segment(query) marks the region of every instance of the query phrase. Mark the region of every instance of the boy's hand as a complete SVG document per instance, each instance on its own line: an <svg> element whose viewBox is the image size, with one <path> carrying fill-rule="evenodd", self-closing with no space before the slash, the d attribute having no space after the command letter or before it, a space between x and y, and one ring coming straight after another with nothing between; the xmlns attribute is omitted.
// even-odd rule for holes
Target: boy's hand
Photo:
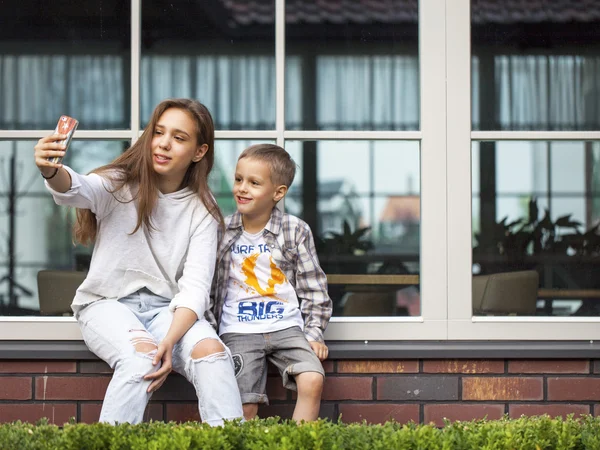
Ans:
<svg viewBox="0 0 600 450"><path fill-rule="evenodd" d="M328 348L324 343L315 341L309 341L309 343L311 347L321 362L327 358L328 354Z"/></svg>

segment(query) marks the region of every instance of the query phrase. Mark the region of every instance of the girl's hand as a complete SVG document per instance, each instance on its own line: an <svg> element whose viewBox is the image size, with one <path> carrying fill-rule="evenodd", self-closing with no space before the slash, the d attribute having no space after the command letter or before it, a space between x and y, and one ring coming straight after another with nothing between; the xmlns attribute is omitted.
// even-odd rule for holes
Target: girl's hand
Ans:
<svg viewBox="0 0 600 450"><path fill-rule="evenodd" d="M155 356L153 360L153 365L156 365L162 361L160 369L153 373L145 376L144 379L153 381L148 388L146 392L150 393L156 391L164 383L172 369L172 354L174 345L167 341L163 340L159 345Z"/></svg>
<svg viewBox="0 0 600 450"><path fill-rule="evenodd" d="M324 343L315 341L309 341L309 343L311 347L321 362L327 358L328 354L328 348Z"/></svg>
<svg viewBox="0 0 600 450"><path fill-rule="evenodd" d="M49 177L58 169L62 167L62 164L50 162L48 158L55 157L64 158L66 146L62 143L55 142L66 139L67 135L58 134L54 134L40 139L34 148L34 155L35 163L44 176Z"/></svg>

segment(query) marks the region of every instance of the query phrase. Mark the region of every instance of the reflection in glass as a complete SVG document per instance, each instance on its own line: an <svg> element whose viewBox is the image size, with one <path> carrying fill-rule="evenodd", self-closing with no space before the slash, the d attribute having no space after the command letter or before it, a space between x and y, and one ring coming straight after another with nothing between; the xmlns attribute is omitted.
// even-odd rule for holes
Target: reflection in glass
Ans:
<svg viewBox="0 0 600 450"><path fill-rule="evenodd" d="M420 315L419 280L420 216L420 170L418 142L390 141L288 141L286 148L300 167L286 200L286 211L303 218L313 230L321 265L330 278L330 294L334 302L334 315ZM377 281L374 275L388 275Z"/></svg>
<svg viewBox="0 0 600 450"><path fill-rule="evenodd" d="M286 87L286 101L290 105L286 112L286 127L290 129L327 130L415 130L419 128L418 0L398 2L381 2L368 7L362 2L349 2L310 0L286 2Z"/></svg>
<svg viewBox="0 0 600 450"><path fill-rule="evenodd" d="M211 112L217 129L275 129L275 47L274 0L267 0L251 7L245 2L184 2L170 3L167 8L157 2L144 2L142 10L142 39L146 45L142 49L141 72L141 117L143 126L147 123L153 108L163 99L173 97L188 97L197 99L206 105Z"/></svg>
<svg viewBox="0 0 600 450"><path fill-rule="evenodd" d="M475 314L577 315L590 316L600 315L600 234L598 228L600 221L600 142L560 142L538 141L512 142L474 142L472 146L472 191L473 251L474 275L489 275L508 272L531 271L537 274L538 283L534 291L520 299L520 304L510 304L516 298L505 293L494 310L480 309L474 304ZM474 302L478 288L474 285ZM480 281L474 276L474 284Z"/></svg>
<svg viewBox="0 0 600 450"><path fill-rule="evenodd" d="M41 177L32 157L34 141L0 141L0 172L9 176L0 178L0 234L0 315L24 315L36 313L39 309L36 276L39 269L74 269L80 262L88 259L91 249L73 245L71 230L74 217L74 211L55 204L45 188ZM71 145L64 162L78 172L85 173L112 160L122 152L129 143L118 141L85 141L74 139Z"/></svg>
<svg viewBox="0 0 600 450"><path fill-rule="evenodd" d="M86 0L78 2L76 7L69 3L55 0L41 3L21 1L16 8L13 2L0 2L0 16L4 20L0 32L0 129L53 129L60 115L67 114L77 118L80 122L80 129L123 129L129 126L128 86L129 82L130 2L119 2L119 7L103 8L101 2Z"/></svg>
<svg viewBox="0 0 600 450"><path fill-rule="evenodd" d="M592 130L600 128L600 58L597 14L593 6L584 2L502 2L492 3L482 0L471 0L472 74L472 129L489 130Z"/></svg>

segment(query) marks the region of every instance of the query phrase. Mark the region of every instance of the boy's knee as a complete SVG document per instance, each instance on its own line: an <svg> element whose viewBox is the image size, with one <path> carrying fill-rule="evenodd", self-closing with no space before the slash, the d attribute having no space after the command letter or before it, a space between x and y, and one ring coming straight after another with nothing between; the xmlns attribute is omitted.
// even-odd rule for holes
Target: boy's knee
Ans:
<svg viewBox="0 0 600 450"><path fill-rule="evenodd" d="M296 376L295 379L299 395L320 396L322 392L324 383L324 376L317 372L305 372Z"/></svg>
<svg viewBox="0 0 600 450"><path fill-rule="evenodd" d="M221 342L217 339L207 338L197 343L194 347L191 355L192 359L199 359L207 357L212 355L219 354L225 352L225 348Z"/></svg>
<svg viewBox="0 0 600 450"><path fill-rule="evenodd" d="M257 415L258 411L258 404L254 403L244 403L243 406L243 414L245 419L248 420L254 419Z"/></svg>

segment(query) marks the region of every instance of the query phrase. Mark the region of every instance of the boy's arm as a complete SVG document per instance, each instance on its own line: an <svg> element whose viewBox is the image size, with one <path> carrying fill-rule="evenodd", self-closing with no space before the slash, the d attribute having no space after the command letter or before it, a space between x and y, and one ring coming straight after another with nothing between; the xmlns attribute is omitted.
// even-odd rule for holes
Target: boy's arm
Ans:
<svg viewBox="0 0 600 450"><path fill-rule="evenodd" d="M327 290L327 278L320 266L317 255L312 234L307 224L303 223L299 226L298 234L299 238L297 243L298 253L296 272L296 290L305 324L305 337L310 341L323 342L323 335L332 314L332 303Z"/></svg>

